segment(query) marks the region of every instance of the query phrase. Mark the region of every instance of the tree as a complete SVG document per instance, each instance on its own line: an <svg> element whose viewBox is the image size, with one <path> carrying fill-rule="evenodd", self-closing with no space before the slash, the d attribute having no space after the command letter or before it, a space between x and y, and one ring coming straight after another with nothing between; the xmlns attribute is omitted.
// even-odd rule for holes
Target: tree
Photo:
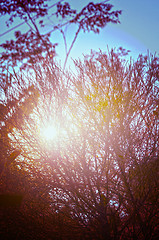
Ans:
<svg viewBox="0 0 159 240"><path fill-rule="evenodd" d="M158 79L159 59L154 56L148 57L141 56L134 62L125 60L126 51L121 48L117 51L112 50L108 53L98 52L92 52L90 56L85 56L83 62L79 60L74 62L77 70L77 74L65 73L46 59L34 65L34 74L27 76L28 85L27 92L31 99L33 106L31 113L22 108L22 120L11 129L9 137L12 144L16 149L20 147L21 151L19 156L14 162L20 170L24 170L28 175L33 176L36 186L34 190L38 189L38 184L41 184L41 192L46 192L49 199L50 208L71 221L77 221L86 231L85 239L106 239L157 239L157 219L158 209L157 204L158 194L157 190L158 182L158 131ZM57 134L53 141L46 142L41 131L50 122L56 124ZM16 75L16 81L25 82L25 74ZM21 84L21 88L25 90L26 86ZM23 107L25 104L26 97L22 102ZM27 107L31 106L27 102Z"/></svg>
<svg viewBox="0 0 159 240"><path fill-rule="evenodd" d="M5 51L1 53L1 65L2 69L6 69L6 65L10 64L16 67L18 63L23 67L29 66L30 68L35 62L39 61L47 56L52 61L55 56L55 48L57 44L52 42L50 37L52 32L56 30L60 31L63 35L66 53L64 68L65 68L68 57L80 31L82 30L85 32L93 31L95 33L99 33L100 29L106 26L107 23L119 23L119 16L121 13L121 11L112 11L113 5L105 2L95 3L91 2L86 6L79 12L71 8L70 4L68 2L62 3L64 1L57 1L52 6L48 5L48 0L38 0L34 1L24 0L19 1L19 0L14 1L10 0L6 1L2 0L0 4L0 15L4 15L9 14L10 16L6 23L8 27L10 26L17 17L24 21L29 27L27 32L22 33L19 31L15 31L15 40L5 41L7 42L0 45ZM68 49L64 28L73 24L77 25L77 31L72 42ZM50 17L55 15L59 20L58 24L51 24L52 28L47 34L43 34L42 28L44 28L46 24L46 17ZM52 9L56 8L54 12L50 14L48 9ZM52 16L47 15L49 14Z"/></svg>
<svg viewBox="0 0 159 240"><path fill-rule="evenodd" d="M70 7L69 3L62 3L62 1L58 1L50 6L46 0L26 1L15 1L10 0L6 1L1 1L0 6L0 16L9 14L9 18L6 23L9 28L15 19L19 18L25 22L29 27L27 32L22 33L19 31L15 31L15 40L5 41L7 42L0 45L5 51L1 53L0 62L1 76L0 85L0 90L2 95L1 106L1 153L2 159L1 164L3 169L5 163L10 158L10 163L18 156L19 152L13 149L9 146L8 137L9 132L18 124L19 118L22 125L23 120L23 116L29 114L33 108L33 95L37 96L37 92L35 93L33 87L31 91L25 87L21 90L21 85L27 85L27 79L25 78L25 83L20 80L18 75L18 84L16 84L17 74L15 67L29 68L33 68L35 73L34 64L37 62L47 58L54 68L55 64L54 60L56 43L52 43L50 40L50 35L52 31L59 30L63 35L66 51L66 57L64 67L65 68L68 57L73 46L81 29L84 31L88 31L99 32L99 29L104 27L108 22L118 23L121 11L111 11L113 6L110 4L103 2L96 4L90 3L78 13ZM45 18L49 14L49 9L56 8L53 14L59 19L59 23L52 26L54 28L49 33L45 34L42 33L42 29L45 25ZM77 24L78 29L68 51L67 50L67 43L64 31L64 27L72 24ZM14 91L10 97L10 92L12 88L17 88L18 96L15 97ZM34 17L33 14L37 14Z"/></svg>
<svg viewBox="0 0 159 240"><path fill-rule="evenodd" d="M85 208L90 219L99 216L101 229L103 223L103 238L118 238L121 233L122 238L123 236L138 239L151 239L158 226L153 224L156 220L158 208L156 202L158 196L157 189L157 168L155 167L158 161L158 109L158 81L158 58L153 57L150 61L147 57L140 56L136 62L128 64L121 58L123 49L119 49L118 55L112 50L109 55L101 53L94 53L90 56L85 58L84 63L75 62L79 70L79 74L76 79L74 91L76 102L73 97L72 110L78 125L80 125L83 135L83 144L81 147L78 161L78 173L82 169L87 186L83 186L80 195L83 189L82 196L86 196L85 203ZM149 177L153 168L155 172L151 181ZM148 201L152 196L154 203ZM134 168L134 174L130 171ZM69 176L75 175L71 172ZM129 231L127 236L127 226ZM73 162L77 162L75 158ZM151 166L150 162L153 162ZM71 168L71 162L69 168Z"/></svg>
<svg viewBox="0 0 159 240"><path fill-rule="evenodd" d="M91 2L78 13L70 7L69 3L62 3L62 1L58 1L50 6L46 0L26 1L15 1L10 0L6 1L1 1L0 6L0 16L9 15L9 19L6 23L9 28L15 19L19 18L25 22L21 24L25 23L29 26L28 31L22 33L19 31L15 31L15 40L6 41L6 42L0 45L5 51L1 53L0 60L0 89L2 97L1 106L2 112L1 110L2 123L3 125L3 118L8 118L7 122L10 122L10 118L7 117L8 112L15 111L16 118L22 119L21 113L22 112L18 105L16 109L15 105L19 103L13 92L13 96L9 96L10 90L13 86L18 88L20 91L21 85L28 84L20 81L17 86L14 85L17 77L15 67L30 68L34 68L34 64L39 61L41 61L46 58L53 64L52 67L53 69L55 64L54 60L56 43L52 43L50 39L51 35L51 32L57 30L61 32L63 36L66 50L66 57L64 67L65 68L68 57L80 31L92 31L96 33L108 23L110 22L119 23L119 16L122 11L111 11L113 6L110 4L103 2L95 4ZM46 34L42 34L42 29L45 25L45 18L49 14L49 9L56 8L53 14L59 19L59 23L52 26L53 30ZM64 30L63 28L72 24L75 24L78 29L72 42L69 49L67 51L67 43ZM1 131L3 131L1 141L7 141L8 127L3 126ZM25 110L30 112L29 108L32 108L31 97L25 96L29 99L25 102ZM8 151L3 144L2 151L2 156ZM11 160L18 154L17 152L13 153L11 149ZM18 95L19 101L24 100L24 93L19 96ZM26 88L24 91L26 95L28 94ZM3 156L3 162L6 157ZM21 109L24 104L22 102ZM5 146L9 146L7 142ZM33 14L37 14L34 17ZM23 80L27 82L27 79ZM17 108L19 112L16 112ZM29 102L29 107L27 105Z"/></svg>

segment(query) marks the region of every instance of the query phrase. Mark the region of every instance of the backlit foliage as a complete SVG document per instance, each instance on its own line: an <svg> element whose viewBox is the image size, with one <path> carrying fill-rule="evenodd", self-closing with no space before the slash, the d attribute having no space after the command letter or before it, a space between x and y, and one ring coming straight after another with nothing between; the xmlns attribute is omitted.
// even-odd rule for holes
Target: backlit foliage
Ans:
<svg viewBox="0 0 159 240"><path fill-rule="evenodd" d="M19 114L21 108L21 117L10 130L7 140L12 147L21 150L17 158L13 160L11 166L19 169L19 171L28 176L28 182L35 182L34 191L40 190L40 196L45 196L47 200L47 209L51 210L62 215L67 220L68 224L76 225L87 232L81 232L85 239L132 239L154 239L157 235L157 201L158 195L157 191L158 179L158 138L159 134L158 121L158 69L159 63L158 58L141 56L134 62L125 60L125 56L119 48L119 52L112 50L108 53L98 52L93 52L82 60L74 61L77 72L73 74L69 72L64 74L58 66L46 61L34 65L34 72L27 78L28 84L27 88L23 85L23 92L26 92L23 102L20 93L18 103L11 108L8 120ZM47 125L51 122L55 123L59 136L55 141L48 143L39 134L41 124ZM8 129L5 120L3 124ZM28 108L24 107L26 101ZM14 152L10 157L15 157ZM80 237L79 232L76 236Z"/></svg>

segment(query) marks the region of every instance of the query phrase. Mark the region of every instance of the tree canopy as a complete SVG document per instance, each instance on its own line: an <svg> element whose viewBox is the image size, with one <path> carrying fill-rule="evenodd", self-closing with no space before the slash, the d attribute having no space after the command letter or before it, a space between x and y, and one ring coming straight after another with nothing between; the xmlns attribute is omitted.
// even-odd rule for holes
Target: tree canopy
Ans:
<svg viewBox="0 0 159 240"><path fill-rule="evenodd" d="M154 239L157 235L157 204L158 194L157 190L158 182L158 109L158 73L159 60L155 57L148 58L141 55L136 61L125 61L123 50L118 51L112 50L108 53L102 52L93 52L89 55L84 57L84 61L78 60L74 62L77 70L77 74L69 72L64 74L60 67L54 66L45 60L34 65L35 74L30 73L26 76L22 73L16 75L14 88L20 84L21 88L16 90L18 104L14 105L15 100L12 99L11 111L6 116L5 126L8 136L5 138L15 150L6 161L11 168L15 168L27 176L28 180L39 197L47 199L48 204L47 208L52 209L57 213L62 215L70 224L77 225L86 230L85 240L93 236L97 239L127 239ZM44 137L42 130L51 123L57 128L56 136L51 140L47 141ZM26 88L25 79L27 79L28 85Z"/></svg>

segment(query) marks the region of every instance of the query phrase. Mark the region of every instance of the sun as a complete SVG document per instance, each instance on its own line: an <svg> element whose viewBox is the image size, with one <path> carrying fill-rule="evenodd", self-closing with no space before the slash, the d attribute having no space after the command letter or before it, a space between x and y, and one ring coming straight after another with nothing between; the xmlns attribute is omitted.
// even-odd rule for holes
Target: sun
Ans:
<svg viewBox="0 0 159 240"><path fill-rule="evenodd" d="M49 141L51 141L57 138L58 132L55 126L53 125L49 125L47 126L43 128L42 127L41 134L43 136L44 140Z"/></svg>

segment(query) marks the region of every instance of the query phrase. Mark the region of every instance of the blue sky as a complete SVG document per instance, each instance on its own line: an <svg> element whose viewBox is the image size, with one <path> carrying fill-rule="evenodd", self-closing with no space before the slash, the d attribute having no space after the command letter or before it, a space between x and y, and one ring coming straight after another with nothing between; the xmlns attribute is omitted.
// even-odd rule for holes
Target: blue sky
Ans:
<svg viewBox="0 0 159 240"><path fill-rule="evenodd" d="M128 34L141 43L144 47L149 49L153 52L157 51L158 53L159 51L159 25L158 27L159 21L159 0L132 0L134 1L128 0L113 0L112 2L117 8L121 8L123 11L123 13L121 17L121 23L118 27L119 29L124 31L127 35Z"/></svg>
<svg viewBox="0 0 159 240"><path fill-rule="evenodd" d="M81 57L83 53L86 54L90 53L91 49L95 50L102 49L103 51L107 49L107 45L110 48L115 47L117 48L121 46L131 51L130 55L135 58L141 53L146 54L148 49L151 53L159 52L159 0L110 0L109 3L112 3L114 6L113 10L123 10L122 14L120 17L121 24L116 25L112 24L107 25L104 29L101 30L100 34L88 33L85 34L81 32L78 37L71 54L71 57L76 58ZM57 47L57 52L60 59L64 59L64 47L62 38L60 33L56 33L52 35L52 39L60 43L58 49ZM70 2L71 6L79 10L90 1L86 0L77 1L75 0L67 0ZM75 27L71 27L71 28L67 30L66 34L68 41L68 45L69 45L74 35ZM1 24L1 33L2 33L9 29L5 26L4 22L6 18L2 17L0 18ZM13 35L14 31L13 31L0 38L0 42L10 39ZM23 25L22 27L16 30L23 29L28 26ZM56 1L51 0L49 4L52 4ZM95 0L94 2L100 2L99 0ZM20 23L20 21L15 23L15 24Z"/></svg>
<svg viewBox="0 0 159 240"><path fill-rule="evenodd" d="M91 34L92 33L86 34L80 34L80 35L73 50L73 55L76 55L76 51L84 49L84 52L89 51L89 49L106 49L107 45L111 48L112 47L119 47L121 46L127 49L131 50L131 54L136 57L141 53L146 54L148 49L151 53L159 52L159 0L117 0L108 1L114 5L114 10L122 10L122 14L120 17L120 22L122 23L117 25L113 24L108 25L103 29L102 29L99 35ZM81 1L84 2L90 2L88 1ZM76 2L72 0L72 2Z"/></svg>

